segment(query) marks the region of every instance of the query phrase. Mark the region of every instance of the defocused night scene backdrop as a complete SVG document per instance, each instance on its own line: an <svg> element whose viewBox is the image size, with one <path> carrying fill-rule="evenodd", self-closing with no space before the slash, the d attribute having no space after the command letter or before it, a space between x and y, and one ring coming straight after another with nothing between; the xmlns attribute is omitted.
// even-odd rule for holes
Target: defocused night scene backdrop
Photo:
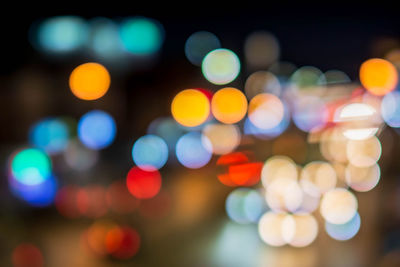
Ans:
<svg viewBox="0 0 400 267"><path fill-rule="evenodd" d="M391 6L299 5L255 5L212 8L192 2L185 10L135 7L133 3L117 5L107 7L32 12L28 14L1 18L2 30L0 76L0 266L27 267L117 267L122 266L267 267L400 267L400 26L399 13Z"/></svg>

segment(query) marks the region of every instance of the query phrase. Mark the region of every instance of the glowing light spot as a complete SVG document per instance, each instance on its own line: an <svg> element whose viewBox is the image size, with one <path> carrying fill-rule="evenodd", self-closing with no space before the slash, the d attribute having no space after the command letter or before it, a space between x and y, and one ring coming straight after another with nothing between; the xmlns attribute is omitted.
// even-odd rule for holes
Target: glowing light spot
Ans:
<svg viewBox="0 0 400 267"><path fill-rule="evenodd" d="M395 128L399 128L400 126L400 93L396 91L386 94L382 100L381 107L381 113L384 120L388 125Z"/></svg>
<svg viewBox="0 0 400 267"><path fill-rule="evenodd" d="M300 183L303 189L307 193L312 196L317 197L334 188L336 184L337 179L335 170L329 163L323 162L311 162L305 166L302 170L301 174Z"/></svg>
<svg viewBox="0 0 400 267"><path fill-rule="evenodd" d="M34 124L30 130L29 138L31 143L36 147L45 151L50 154L56 154L63 151L67 147L69 138L68 127L65 122L59 119L49 118L40 121Z"/></svg>
<svg viewBox="0 0 400 267"><path fill-rule="evenodd" d="M373 165L368 167L357 167L350 164L346 167L345 174L346 183L353 189L360 192L366 192L371 190L378 184L380 177L380 168L378 164Z"/></svg>
<svg viewBox="0 0 400 267"><path fill-rule="evenodd" d="M243 188L238 188L230 193L227 198L225 205L226 211L230 219L238 223L244 224L257 222L259 218L264 210L263 197L256 191L251 189Z"/></svg>
<svg viewBox="0 0 400 267"><path fill-rule="evenodd" d="M147 133L159 136L165 141L168 146L170 152L173 152L175 149L176 144L179 138L184 134L184 130L183 129L174 119L169 117L164 117L166 118L159 118L155 120L150 124L148 128ZM173 156L174 153L170 153L172 154L169 156Z"/></svg>
<svg viewBox="0 0 400 267"><path fill-rule="evenodd" d="M14 267L40 267L44 266L44 261L43 256L41 252L35 245L28 243L22 243L13 249L12 256L12 263Z"/></svg>
<svg viewBox="0 0 400 267"><path fill-rule="evenodd" d="M245 153L241 152L232 152L234 153L227 154L220 157L217 162L217 166L223 167L224 171L220 174L218 176L219 181L223 184L227 186L252 186L258 183L260 179L261 174L262 162L251 162L249 158Z"/></svg>
<svg viewBox="0 0 400 267"><path fill-rule="evenodd" d="M248 116L251 122L257 127L263 129L270 129L275 127L283 120L285 110L283 105L279 98L271 94L264 93L256 96L250 101L248 111Z"/></svg>
<svg viewBox="0 0 400 267"><path fill-rule="evenodd" d="M320 70L314 67L310 66L300 67L296 72L294 72L290 78L290 81L300 89L314 87L325 84L326 82L324 75Z"/></svg>
<svg viewBox="0 0 400 267"><path fill-rule="evenodd" d="M367 104L361 103L353 103L345 106L341 109L336 120L337 121L342 121L360 119L365 119L370 116L375 115L376 111L373 107Z"/></svg>
<svg viewBox="0 0 400 267"><path fill-rule="evenodd" d="M61 16L57 17L49 18L41 22L36 30L36 36L34 43L39 49L45 52L56 53L61 53L72 52L81 48L86 44L88 35L88 28L86 22L82 19L78 17L72 16Z"/></svg>
<svg viewBox="0 0 400 267"><path fill-rule="evenodd" d="M299 209L302 202L303 192L300 186L297 181L287 177L283 176L275 179L270 183L266 189L265 198L268 205L273 211L278 212L288 212L286 211L294 212Z"/></svg>
<svg viewBox="0 0 400 267"><path fill-rule="evenodd" d="M101 98L108 90L111 82L110 75L106 68L102 65L98 63L93 63L91 62L82 64L75 68L72 72L69 79L69 85L72 92L75 96L81 99L86 100L93 100Z"/></svg>
<svg viewBox="0 0 400 267"><path fill-rule="evenodd" d="M97 150L98 149L102 149L110 145L114 141L116 133L116 125L114 119L107 113L103 111L97 110L93 110L83 115L80 119L78 125L78 135L80 140L86 147Z"/></svg>
<svg viewBox="0 0 400 267"><path fill-rule="evenodd" d="M379 159L381 155L382 149L380 141L377 137L374 136L370 138L365 140L351 140L347 143L347 147L346 152L347 152L347 156L351 164L358 167L367 167L375 164Z"/></svg>
<svg viewBox="0 0 400 267"><path fill-rule="evenodd" d="M258 227L258 231L261 238L266 244L277 247L285 245L286 243L283 237L282 232L283 222L286 216L285 214L279 214L272 212L268 212L263 215L259 221Z"/></svg>
<svg viewBox="0 0 400 267"><path fill-rule="evenodd" d="M230 50L226 49L215 49L206 55L202 63L202 70L203 74L208 81L214 84L221 85L229 83L236 79L240 71L240 63L239 59L235 53Z"/></svg>
<svg viewBox="0 0 400 267"><path fill-rule="evenodd" d="M251 34L246 38L245 43L244 49L246 60L250 67L260 69L265 68L276 61L279 57L280 51L279 43L275 36L265 31L256 31Z"/></svg>
<svg viewBox="0 0 400 267"><path fill-rule="evenodd" d="M244 94L240 90L233 88L227 87L229 88L224 88L217 91L214 95L212 99L211 105L211 109L214 116L218 121L228 124L232 124L240 121L245 115L247 111L247 106L248 106L246 98Z"/></svg>
<svg viewBox="0 0 400 267"><path fill-rule="evenodd" d="M288 109L286 107L286 103L285 105L283 101L282 103L284 106L284 112L283 117L279 124L274 127L267 129L262 129L256 126L251 122L249 118L246 119L244 125L244 130L245 134L250 134L256 136L257 138L269 140L268 139L274 138L280 135L286 130L289 125L290 121L290 117Z"/></svg>
<svg viewBox="0 0 400 267"><path fill-rule="evenodd" d="M200 31L192 34L187 40L185 44L185 54L187 58L191 63L195 65L200 66L205 56L211 51L220 48L221 46L220 42L217 36L210 32L204 31Z"/></svg>
<svg viewBox="0 0 400 267"><path fill-rule="evenodd" d="M89 149L83 145L77 139L73 139L75 140L70 141L64 153L64 158L68 166L73 169L78 171L82 171L87 170L94 166L98 160L99 156L99 152L96 150Z"/></svg>
<svg viewBox="0 0 400 267"><path fill-rule="evenodd" d="M240 137L241 137L239 128L235 125L228 125L216 123L212 123L214 124L209 124L204 128L202 132L204 137L206 137L211 143L211 152L215 154L226 154L231 152L239 145L240 141Z"/></svg>
<svg viewBox="0 0 400 267"><path fill-rule="evenodd" d="M323 131L321 138L320 145L320 150L322 155L328 160L337 162L342 163L347 163L348 160L346 151L348 139L344 136L338 127L332 127L334 128L329 128Z"/></svg>
<svg viewBox="0 0 400 267"><path fill-rule="evenodd" d="M12 159L11 164L11 168L12 174L21 184L28 185L35 185L39 184L43 182L50 177L51 173L51 162L48 156L42 151L37 149L30 148L19 151Z"/></svg>
<svg viewBox="0 0 400 267"><path fill-rule="evenodd" d="M351 80L346 73L343 72L338 70L330 70L324 73L325 79L327 84L339 84L350 83L351 81Z"/></svg>
<svg viewBox="0 0 400 267"><path fill-rule="evenodd" d="M94 253L99 256L104 256L108 254L107 248L106 245L106 237L108 232L115 227L116 227L116 223L109 221L103 220L101 221L95 221L87 230L84 234L84 239L87 243L88 248Z"/></svg>
<svg viewBox="0 0 400 267"><path fill-rule="evenodd" d="M320 98L313 96L308 96L304 97L301 97L296 103L294 110L293 116L293 120L296 126L301 130L305 132L309 132L313 129L321 127L325 125L328 119L328 113L325 105Z"/></svg>
<svg viewBox="0 0 400 267"><path fill-rule="evenodd" d="M323 218L328 222L334 224L343 224L349 221L353 218L357 211L358 205L356 197L349 191L345 189L341 188L336 188L324 194L321 200L320 211Z"/></svg>
<svg viewBox="0 0 400 267"><path fill-rule="evenodd" d="M344 224L334 224L327 222L325 222L325 229L329 236L333 238L334 239L341 241L345 241L350 239L354 237L358 232L360 228L361 224L361 220L360 216L357 212L353 218L351 220Z"/></svg>
<svg viewBox="0 0 400 267"><path fill-rule="evenodd" d="M263 186L266 187L273 181L276 179L285 178L296 181L298 176L296 164L289 158L284 156L275 156L268 159L265 163L262 169L261 175L262 181Z"/></svg>
<svg viewBox="0 0 400 267"><path fill-rule="evenodd" d="M160 173L156 170L143 170L137 167L133 167L128 173L126 182L129 192L135 197L140 199L144 199L151 198L158 194L161 188L161 184L162 182Z"/></svg>
<svg viewBox="0 0 400 267"><path fill-rule="evenodd" d="M184 126L190 127L194 127L199 125L206 121L209 115L210 111L210 104L208 99L203 93L198 90L194 89L188 89L182 91L175 96L173 100L171 105L171 109L172 115L176 121Z"/></svg>
<svg viewBox="0 0 400 267"><path fill-rule="evenodd" d="M190 168L195 169L200 168L207 164L210 160L212 155L211 150L212 146L208 138L199 133L194 132L190 132L182 136L178 141L176 145L176 153L178 161L184 166Z"/></svg>
<svg viewBox="0 0 400 267"><path fill-rule="evenodd" d="M145 135L137 140L134 145L132 150L132 154L133 160L138 167L142 169L147 170L159 169L164 166L168 158L168 148L164 140L158 136L152 135Z"/></svg>
<svg viewBox="0 0 400 267"><path fill-rule="evenodd" d="M282 235L285 242L292 246L297 247L304 247L309 245L316 239L318 232L318 224L316 220L313 215L307 214L299 214L295 215L287 215L284 220L282 224Z"/></svg>
<svg viewBox="0 0 400 267"><path fill-rule="evenodd" d="M257 71L249 76L246 81L245 86L245 92L246 96L250 99L261 93L269 93L274 95L279 96L281 91L281 87L280 83L278 79L275 75L270 72L264 71Z"/></svg>
<svg viewBox="0 0 400 267"><path fill-rule="evenodd" d="M139 250L141 242L140 236L137 231L129 227L123 227L115 226L108 231L105 236L105 245L107 252L117 259L128 259L136 255Z"/></svg>
<svg viewBox="0 0 400 267"><path fill-rule="evenodd" d="M339 122L342 129L343 135L347 138L353 140L364 140L371 137L376 134L379 129L379 125L381 121L374 107L368 104L362 103L353 103L346 105L337 111L336 111L334 121Z"/></svg>
<svg viewBox="0 0 400 267"><path fill-rule="evenodd" d="M37 184L29 185L31 184L24 184L20 182L12 177L9 177L9 184L11 192L17 197L23 200L30 205L36 207L43 207L48 206L52 204L55 198L57 191L57 183L56 179L52 176L50 176L43 181Z"/></svg>
<svg viewBox="0 0 400 267"><path fill-rule="evenodd" d="M141 17L136 17L134 18L129 18L123 21L120 28L120 32L121 40L125 49L129 52L135 55L140 56L146 56L151 55L159 51L162 45L164 37L164 31L160 23L152 19Z"/></svg>
<svg viewBox="0 0 400 267"><path fill-rule="evenodd" d="M366 61L361 65L360 70L360 80L363 86L371 93L375 95L381 96L386 94L394 90L398 82L398 76L396 68L389 62L383 59L374 58Z"/></svg>
<svg viewBox="0 0 400 267"><path fill-rule="evenodd" d="M107 60L113 60L122 59L123 55L124 56L122 43L120 39L118 25L111 20L106 18L101 17L91 20L90 25L91 36L90 41L90 46L96 56L102 59Z"/></svg>

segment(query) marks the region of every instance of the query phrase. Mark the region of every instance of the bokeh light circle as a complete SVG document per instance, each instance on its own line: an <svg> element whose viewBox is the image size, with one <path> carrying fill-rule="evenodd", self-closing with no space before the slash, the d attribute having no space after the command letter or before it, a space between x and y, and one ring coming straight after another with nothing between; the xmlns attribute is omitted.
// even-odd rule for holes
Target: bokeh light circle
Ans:
<svg viewBox="0 0 400 267"><path fill-rule="evenodd" d="M282 120L284 116L285 110L284 106L280 99L274 95L265 93L256 95L254 98L252 98L249 104L248 111L248 117L252 123L252 124L261 129L271 129L279 125Z"/></svg>
<svg viewBox="0 0 400 267"><path fill-rule="evenodd" d="M120 29L120 35L123 46L126 50L134 55L139 56L148 56L153 54L159 51L162 45L164 38L164 31L160 23L153 19L142 17L134 17L125 19L121 24Z"/></svg>
<svg viewBox="0 0 400 267"><path fill-rule="evenodd" d="M220 48L221 46L220 42L217 36L210 32L204 31L200 31L192 34L186 41L184 51L185 49L185 54L187 58L191 63L195 65L200 66L205 56L211 51Z"/></svg>
<svg viewBox="0 0 400 267"><path fill-rule="evenodd" d="M75 51L81 48L86 44L88 37L88 27L86 22L82 18L74 16L58 16L54 17L48 18L39 23L36 30L35 45L41 50L45 52L56 53L66 53Z"/></svg>
<svg viewBox="0 0 400 267"><path fill-rule="evenodd" d="M78 123L78 136L81 142L88 148L97 150L102 149L110 145L114 141L116 133L116 125L114 120L111 115L103 111L99 110L93 110L83 115L80 119Z"/></svg>
<svg viewBox="0 0 400 267"><path fill-rule="evenodd" d="M324 194L321 200L320 208L320 212L323 218L328 222L334 224L342 224L346 223L352 219L357 212L358 204L356 197L352 193L346 189L342 188L336 188Z"/></svg>
<svg viewBox="0 0 400 267"><path fill-rule="evenodd" d="M257 71L248 77L245 83L245 93L249 100L250 99L261 93L269 93L274 95L279 96L281 92L281 85L278 79L275 75L270 72L264 71Z"/></svg>
<svg viewBox="0 0 400 267"><path fill-rule="evenodd" d="M126 181L127 187L130 193L135 197L139 199L146 199L151 198L157 195L160 191L162 182L161 178L161 174L155 169L151 170L144 170L137 167L134 167L128 172Z"/></svg>
<svg viewBox="0 0 400 267"><path fill-rule="evenodd" d="M313 215L309 214L298 214L294 215L287 215L284 220L282 224L282 235L285 242L292 246L297 247L305 247L311 244L316 238L318 234L318 225L317 221Z"/></svg>
<svg viewBox="0 0 400 267"><path fill-rule="evenodd" d="M398 74L396 68L393 64L386 60L377 58L373 58L366 61L361 65L359 74L362 85L371 93L375 95L381 96L386 94L394 90L398 82Z"/></svg>
<svg viewBox="0 0 400 267"><path fill-rule="evenodd" d="M258 225L258 230L260 238L268 245L277 247L282 246L286 244L286 242L283 237L282 232L283 222L286 216L284 213L266 212L260 219Z"/></svg>
<svg viewBox="0 0 400 267"><path fill-rule="evenodd" d="M220 48L222 49L216 49L207 54L203 60L202 65L202 70L203 74L208 81L214 84L221 85L229 83L236 79L240 71L240 63L239 59L235 53L230 50Z"/></svg>
<svg viewBox="0 0 400 267"><path fill-rule="evenodd" d="M329 236L336 240L343 241L349 240L350 239L354 237L358 232L360 228L361 224L361 219L359 213L357 212L351 220L346 223L342 224L334 224L327 222L325 222L325 229Z"/></svg>
<svg viewBox="0 0 400 267"><path fill-rule="evenodd" d="M244 224L257 222L259 218L264 210L264 201L261 195L256 191L252 189L244 188L238 188L231 192L228 196L226 200L225 205L226 211L230 219L238 223Z"/></svg>
<svg viewBox="0 0 400 267"><path fill-rule="evenodd" d="M239 128L235 125L229 125L217 123L213 123L206 125L202 132L204 137L206 137L211 143L211 152L215 154L220 154L218 155L226 154L231 152L239 145L241 136Z"/></svg>
<svg viewBox="0 0 400 267"><path fill-rule="evenodd" d="M72 92L75 96L81 99L86 100L93 100L101 98L108 90L110 85L111 81L110 75L107 69L102 65L98 63L91 62L80 65L73 70L70 76L69 81L69 85Z"/></svg>
<svg viewBox="0 0 400 267"><path fill-rule="evenodd" d="M219 90L215 93L212 99L211 104L211 109L214 116L220 122L228 124L232 124L238 122L243 119L247 111L247 100L244 94L239 90L235 88L228 87Z"/></svg>
<svg viewBox="0 0 400 267"><path fill-rule="evenodd" d="M360 167L367 167L373 165L381 158L382 148L380 140L375 136L370 138L365 140L350 140L347 142L346 151L349 162L355 166Z"/></svg>
<svg viewBox="0 0 400 267"><path fill-rule="evenodd" d="M208 138L199 133L195 132L189 132L181 137L178 141L176 145L176 155L178 160L183 166L194 169L200 168L207 164L210 161L212 154L210 151L212 151L212 147L211 143Z"/></svg>
<svg viewBox="0 0 400 267"><path fill-rule="evenodd" d="M51 173L51 161L49 157L42 151L37 149L32 148L28 148L20 151L16 153L13 157L11 161L11 169L13 177L21 183L25 185L35 185L39 184L43 182L50 177Z"/></svg>
<svg viewBox="0 0 400 267"><path fill-rule="evenodd" d="M385 122L390 126L395 128L399 128L400 126L400 92L396 91L395 91L385 95L382 100L381 107L381 114Z"/></svg>
<svg viewBox="0 0 400 267"><path fill-rule="evenodd" d="M41 120L33 125L30 130L29 137L31 143L36 147L45 151L50 154L56 154L61 152L65 150L68 144L69 140L69 130L67 124L63 121L59 119L53 118L50 118Z"/></svg>
<svg viewBox="0 0 400 267"><path fill-rule="evenodd" d="M357 167L349 163L345 170L345 178L347 185L351 187L353 190L361 192L366 192L371 190L376 187L380 179L380 168L378 164L376 164L366 167Z"/></svg>
<svg viewBox="0 0 400 267"><path fill-rule="evenodd" d="M335 170L330 163L324 162L315 161L308 164L303 168L301 172L300 183L302 187L305 192L312 196L317 197L332 189L336 186L337 178Z"/></svg>
<svg viewBox="0 0 400 267"><path fill-rule="evenodd" d="M206 121L209 115L210 111L210 104L208 99L205 94L198 90L194 89L186 89L177 94L174 98L171 105L171 112L174 119L179 123L184 126L190 127L194 127L199 125Z"/></svg>
<svg viewBox="0 0 400 267"><path fill-rule="evenodd" d="M132 154L133 160L138 167L145 170L159 169L164 166L168 158L168 147L164 140L158 136L152 135L146 135L139 138L134 144L132 150Z"/></svg>

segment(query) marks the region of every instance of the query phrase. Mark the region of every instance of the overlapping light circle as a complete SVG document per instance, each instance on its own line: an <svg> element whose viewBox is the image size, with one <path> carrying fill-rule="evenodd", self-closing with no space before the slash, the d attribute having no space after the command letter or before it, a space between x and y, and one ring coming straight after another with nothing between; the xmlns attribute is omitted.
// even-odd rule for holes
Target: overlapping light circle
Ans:
<svg viewBox="0 0 400 267"><path fill-rule="evenodd" d="M224 49L216 49L208 53L203 60L202 65L202 71L205 78L210 82L214 84L221 85L227 84L231 82L236 79L239 74L240 70L240 63L239 59L235 53L228 49Z"/></svg>
<svg viewBox="0 0 400 267"><path fill-rule="evenodd" d="M139 138L134 144L132 150L132 154L133 160L138 167L145 170L160 169L167 162L168 156L168 149L167 145L163 139L157 136L153 135L146 135Z"/></svg>

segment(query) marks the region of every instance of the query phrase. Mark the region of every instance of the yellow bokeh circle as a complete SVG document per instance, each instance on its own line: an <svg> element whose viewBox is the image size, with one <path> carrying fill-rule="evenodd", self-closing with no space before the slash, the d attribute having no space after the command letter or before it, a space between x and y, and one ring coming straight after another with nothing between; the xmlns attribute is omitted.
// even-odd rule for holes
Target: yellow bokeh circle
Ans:
<svg viewBox="0 0 400 267"><path fill-rule="evenodd" d="M108 90L111 82L110 75L106 68L102 65L97 63L86 63L81 65L80 65L73 70L70 76L69 81L70 88L73 94L77 97L84 100L93 100L101 98Z"/></svg>
<svg viewBox="0 0 400 267"><path fill-rule="evenodd" d="M209 115L210 111L210 104L208 99L205 94L198 90L194 89L186 89L177 94L174 98L171 105L171 110L173 118L180 124L187 127L194 127L199 125L206 121Z"/></svg>
<svg viewBox="0 0 400 267"><path fill-rule="evenodd" d="M394 65L388 61L381 59L377 58L373 58L366 61L361 65L359 76L362 84L369 92L375 95L381 96L386 94L395 89L398 81L398 74L396 69Z"/></svg>
<svg viewBox="0 0 400 267"><path fill-rule="evenodd" d="M248 105L247 100L244 94L239 90L235 88L228 87L221 89L215 93L212 99L211 105L211 109L214 116L220 122L228 124L232 124L237 122L244 118L247 111L247 107Z"/></svg>

